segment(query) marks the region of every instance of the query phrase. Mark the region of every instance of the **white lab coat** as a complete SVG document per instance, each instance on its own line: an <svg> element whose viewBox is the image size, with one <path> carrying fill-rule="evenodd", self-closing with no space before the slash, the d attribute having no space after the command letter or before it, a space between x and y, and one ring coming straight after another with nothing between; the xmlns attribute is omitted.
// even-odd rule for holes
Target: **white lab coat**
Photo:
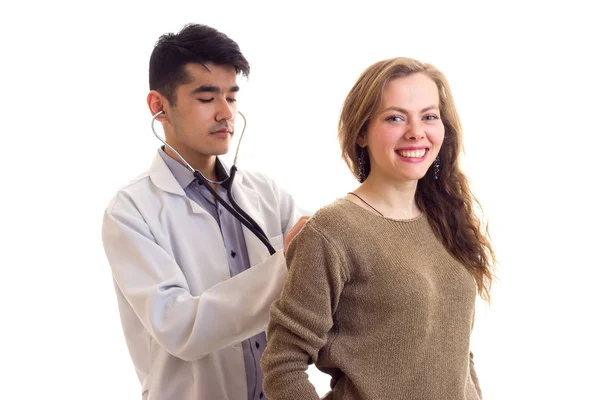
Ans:
<svg viewBox="0 0 600 400"><path fill-rule="evenodd" d="M245 368L241 341L267 329L270 304L279 296L287 274L282 248L285 235L300 217L292 198L262 174L237 172L232 192L236 201L264 230L277 253L271 257L265 246L244 226L244 232L251 268L230 278L228 258L218 224L211 215L187 196L158 153L149 171L120 190L106 209L102 231L104 248L113 273L122 324L130 354L142 385L142 398L150 400L241 400L247 398Z"/></svg>

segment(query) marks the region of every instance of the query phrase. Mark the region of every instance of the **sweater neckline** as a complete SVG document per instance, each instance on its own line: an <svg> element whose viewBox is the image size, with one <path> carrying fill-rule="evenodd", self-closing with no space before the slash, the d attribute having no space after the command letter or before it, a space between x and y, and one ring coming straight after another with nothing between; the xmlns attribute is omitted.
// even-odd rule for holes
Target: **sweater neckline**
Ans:
<svg viewBox="0 0 600 400"><path fill-rule="evenodd" d="M372 212L347 199L343 198L337 199L345 202L350 204L354 207L358 208L364 213L370 215L375 218L379 219L383 219L389 221L397 223L408 224L417 222L424 218L425 214L423 211L419 216L407 219L395 219L379 215Z"/></svg>

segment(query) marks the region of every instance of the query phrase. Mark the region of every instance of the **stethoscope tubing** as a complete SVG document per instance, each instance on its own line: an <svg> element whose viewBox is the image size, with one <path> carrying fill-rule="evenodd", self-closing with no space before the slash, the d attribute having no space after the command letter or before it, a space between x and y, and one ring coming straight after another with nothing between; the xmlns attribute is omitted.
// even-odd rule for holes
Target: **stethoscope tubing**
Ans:
<svg viewBox="0 0 600 400"><path fill-rule="evenodd" d="M255 220L252 218L238 205L233 196L232 189L232 185L237 169L235 164L243 135L245 130L246 120L242 113L240 114L244 120L244 126L236 152L233 165L230 169L229 177L221 181L212 181L203 176L201 172L195 169L170 145L163 138L159 136L154 128L154 123L156 119L163 111L161 111L153 115L151 125L152 130L155 136L176 155L181 159L183 163L192 173L195 179L206 188L223 207L235 218L253 233L267 248L271 256L276 252L265 233ZM228 199L231 205L221 197L210 184L220 184L226 189Z"/></svg>

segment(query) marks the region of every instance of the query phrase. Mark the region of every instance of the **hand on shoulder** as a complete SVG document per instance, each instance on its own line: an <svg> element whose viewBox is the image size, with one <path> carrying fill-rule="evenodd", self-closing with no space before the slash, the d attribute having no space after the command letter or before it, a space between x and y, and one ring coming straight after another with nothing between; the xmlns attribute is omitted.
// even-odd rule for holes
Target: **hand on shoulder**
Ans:
<svg viewBox="0 0 600 400"><path fill-rule="evenodd" d="M284 247L284 256L287 252L287 250L290 244L293 239L300 231L304 225L308 220L310 217L306 216L302 216L296 223L288 233L285 238Z"/></svg>

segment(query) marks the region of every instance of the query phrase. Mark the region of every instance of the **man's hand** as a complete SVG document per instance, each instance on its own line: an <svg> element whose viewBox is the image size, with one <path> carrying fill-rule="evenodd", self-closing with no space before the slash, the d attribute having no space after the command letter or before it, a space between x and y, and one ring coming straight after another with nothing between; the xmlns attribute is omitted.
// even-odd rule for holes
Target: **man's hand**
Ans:
<svg viewBox="0 0 600 400"><path fill-rule="evenodd" d="M288 233L285 238L284 245L284 255L285 255L290 244L292 240L301 229L309 218L308 216L302 216L296 223Z"/></svg>

